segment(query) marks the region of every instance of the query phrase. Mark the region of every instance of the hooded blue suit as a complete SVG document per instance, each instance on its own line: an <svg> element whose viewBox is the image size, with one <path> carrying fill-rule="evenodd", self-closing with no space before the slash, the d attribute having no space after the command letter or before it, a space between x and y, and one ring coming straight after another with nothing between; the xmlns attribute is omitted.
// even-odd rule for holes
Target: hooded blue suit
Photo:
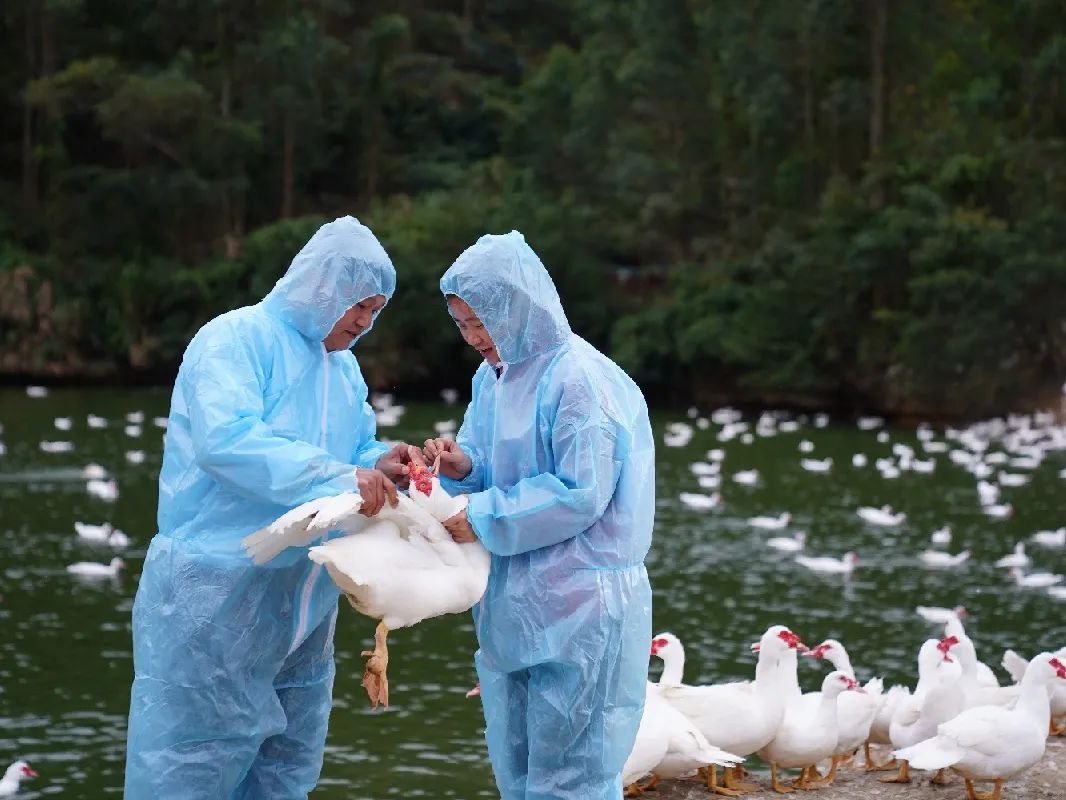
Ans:
<svg viewBox="0 0 1066 800"><path fill-rule="evenodd" d="M291 548L265 566L255 566L240 548L240 540L300 503L356 488L354 469L372 467L387 448L375 440L376 425L356 358L348 349L327 353L322 340L348 308L375 294L392 297L396 275L390 260L370 230L349 216L320 227L264 301L218 316L198 332L185 352L173 393L160 480L158 532L149 546L133 612L134 669L128 737L125 794L127 800L254 798L304 798L317 782L321 767L334 677L333 636L339 590L302 549Z"/></svg>
<svg viewBox="0 0 1066 800"><path fill-rule="evenodd" d="M475 659L481 686L489 752L502 800L614 800L622 796L621 771L633 745L642 712L651 637L651 592L643 561L650 547L654 510L654 444L645 401L637 386L618 366L570 330L552 279L520 233L484 236L457 259L440 280L442 293L459 297L473 309L492 338L505 368L500 376L484 362L473 377L472 398L456 441L471 458L472 470L462 481L445 481L450 492L471 492L467 513L474 531L492 556L488 589L474 612L479 645Z"/></svg>

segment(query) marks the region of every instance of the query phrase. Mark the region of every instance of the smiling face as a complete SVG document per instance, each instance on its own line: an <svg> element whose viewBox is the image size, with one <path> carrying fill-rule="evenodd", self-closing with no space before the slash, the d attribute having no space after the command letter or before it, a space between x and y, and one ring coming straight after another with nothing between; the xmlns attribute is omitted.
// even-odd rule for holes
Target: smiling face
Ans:
<svg viewBox="0 0 1066 800"><path fill-rule="evenodd" d="M386 296L377 294L364 299L346 311L323 340L326 350L331 352L350 348L356 338L371 326L375 314L383 308L386 302Z"/></svg>
<svg viewBox="0 0 1066 800"><path fill-rule="evenodd" d="M449 314L455 322L465 342L476 350L487 361L492 365L498 365L501 360L491 337L479 318L465 301L454 295L449 295L447 301Z"/></svg>

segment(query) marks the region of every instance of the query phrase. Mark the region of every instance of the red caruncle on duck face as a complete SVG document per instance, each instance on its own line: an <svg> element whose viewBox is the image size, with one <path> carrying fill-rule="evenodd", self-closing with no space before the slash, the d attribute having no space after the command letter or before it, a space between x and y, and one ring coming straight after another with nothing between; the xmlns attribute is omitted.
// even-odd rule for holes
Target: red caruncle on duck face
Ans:
<svg viewBox="0 0 1066 800"><path fill-rule="evenodd" d="M786 629L778 633L779 638L783 640L790 648L799 648L803 646L799 636L794 633L790 630Z"/></svg>
<svg viewBox="0 0 1066 800"><path fill-rule="evenodd" d="M952 660L949 654L951 648L959 644L958 636L952 635L940 641L936 648L943 654L944 661L952 662Z"/></svg>
<svg viewBox="0 0 1066 800"><path fill-rule="evenodd" d="M413 463L409 465L409 475L412 486L419 491L428 497L432 494L433 485L432 483L433 473L425 465Z"/></svg>

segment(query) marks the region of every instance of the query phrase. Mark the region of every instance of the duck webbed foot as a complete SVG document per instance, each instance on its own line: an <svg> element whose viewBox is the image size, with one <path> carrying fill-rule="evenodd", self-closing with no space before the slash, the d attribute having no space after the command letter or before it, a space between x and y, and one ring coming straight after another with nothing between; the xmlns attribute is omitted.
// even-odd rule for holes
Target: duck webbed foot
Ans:
<svg viewBox="0 0 1066 800"><path fill-rule="evenodd" d="M387 709L389 703L388 692L387 668L388 664L387 636L389 631L384 622L380 622L375 631L375 646L374 650L360 652L362 656L368 657L365 666L362 684L366 690L373 708L377 708L380 703Z"/></svg>
<svg viewBox="0 0 1066 800"><path fill-rule="evenodd" d="M786 785L781 784L778 779L778 768L775 763L771 762L771 772L772 786L773 790L779 793L790 793L795 791L795 789Z"/></svg>
<svg viewBox="0 0 1066 800"><path fill-rule="evenodd" d="M895 776L887 776L880 778L881 782L888 783L910 783L911 780L909 772L909 762L900 759L899 764L899 770Z"/></svg>
<svg viewBox="0 0 1066 800"><path fill-rule="evenodd" d="M755 783L745 782L740 779L744 777L745 770L739 764L732 768L723 768L723 772L724 778L723 783L726 788L743 793L759 791L761 787Z"/></svg>
<svg viewBox="0 0 1066 800"><path fill-rule="evenodd" d="M712 764L700 769L700 773L705 777L708 791L723 796L739 796L743 793L723 785L719 785L717 779L717 765Z"/></svg>
<svg viewBox="0 0 1066 800"><path fill-rule="evenodd" d="M950 778L946 773L946 768L944 769L940 769L930 781L931 784L941 786L946 786L951 784Z"/></svg>
<svg viewBox="0 0 1066 800"><path fill-rule="evenodd" d="M884 764L877 764L871 752L870 743L867 741L864 746L865 771L885 771L898 768L896 758L892 758Z"/></svg>

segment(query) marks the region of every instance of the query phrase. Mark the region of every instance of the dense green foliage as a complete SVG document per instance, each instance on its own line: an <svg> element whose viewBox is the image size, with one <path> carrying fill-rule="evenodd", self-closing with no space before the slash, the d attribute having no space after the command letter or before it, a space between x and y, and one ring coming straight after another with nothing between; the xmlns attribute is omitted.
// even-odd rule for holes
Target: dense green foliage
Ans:
<svg viewBox="0 0 1066 800"><path fill-rule="evenodd" d="M439 365L472 362L445 318L435 279L482 232L521 229L552 270L575 328L624 364L647 388L694 396L969 414L1038 400L1066 377L1066 23L1058 0L947 0L935 3L839 0L538 0L304 0L182 0L148 4L95 0L20 0L0 10L5 59L0 81L0 369L7 371L172 370L192 332L212 314L260 298L320 220L351 212L373 226L398 265L400 291L359 356L373 385L430 386L460 382Z"/></svg>

